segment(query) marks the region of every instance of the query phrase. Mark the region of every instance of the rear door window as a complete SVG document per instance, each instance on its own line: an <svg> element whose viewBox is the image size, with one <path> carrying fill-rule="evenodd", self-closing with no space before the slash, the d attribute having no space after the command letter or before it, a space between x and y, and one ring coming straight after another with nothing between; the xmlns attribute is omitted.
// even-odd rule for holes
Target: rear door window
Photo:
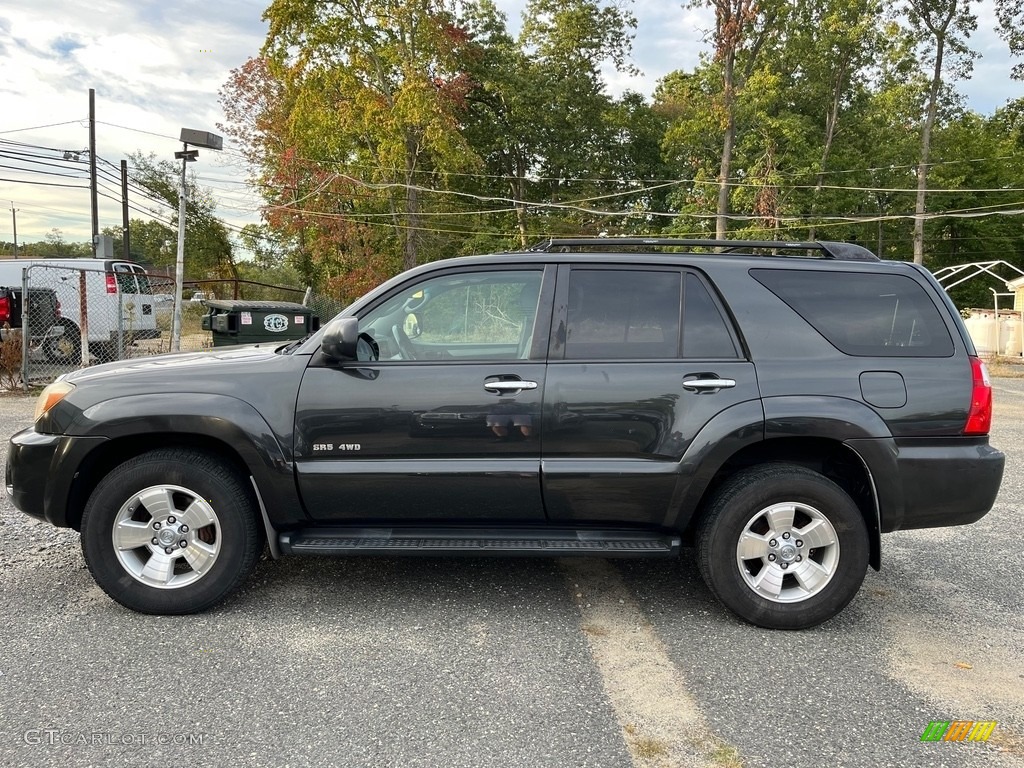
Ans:
<svg viewBox="0 0 1024 768"><path fill-rule="evenodd" d="M565 359L673 359L679 356L679 332L681 297L681 273L677 271L637 270L603 270L573 269L570 275Z"/></svg>
<svg viewBox="0 0 1024 768"><path fill-rule="evenodd" d="M682 352L684 358L715 359L719 358L732 359L737 357L736 345L721 312L704 284L697 275L690 273L685 276Z"/></svg>
<svg viewBox="0 0 1024 768"><path fill-rule="evenodd" d="M832 344L845 354L857 356L908 357L948 357L954 352L952 339L939 311L922 286L910 277L893 274L800 270L752 269L749 274L788 305Z"/></svg>
<svg viewBox="0 0 1024 768"><path fill-rule="evenodd" d="M131 270L135 275L137 282L139 293L149 295L153 293L148 275L144 271L140 265L131 265Z"/></svg>
<svg viewBox="0 0 1024 768"><path fill-rule="evenodd" d="M139 292L134 272L131 264L113 264L113 269L118 285L120 292L128 294L134 294Z"/></svg>

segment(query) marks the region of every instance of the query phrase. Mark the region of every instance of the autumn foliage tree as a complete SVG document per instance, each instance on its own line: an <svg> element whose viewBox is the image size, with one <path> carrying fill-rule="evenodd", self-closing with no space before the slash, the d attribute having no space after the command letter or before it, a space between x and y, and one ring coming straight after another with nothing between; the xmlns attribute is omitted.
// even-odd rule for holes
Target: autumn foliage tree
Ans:
<svg viewBox="0 0 1024 768"><path fill-rule="evenodd" d="M275 267L346 300L413 264L453 255L523 247L544 236L575 234L665 234L772 239L835 239L862 242L888 258L927 258L930 267L994 253L1024 265L1015 190L1024 170L1023 105L1012 101L990 117L967 110L956 80L969 72L975 7L962 0L687 0L684 10L702 16L685 44L704 46L696 65L665 75L651 94L609 88L610 74L634 75L631 54L636 25L628 0L524 0L520 26L511 25L493 0L273 0L264 15L270 29L261 51L233 73L221 93L226 119L223 129L241 149L264 202L261 241L272 238ZM1012 53L1024 50L1017 24L1024 0L985 0L993 4Z"/></svg>
<svg viewBox="0 0 1024 768"><path fill-rule="evenodd" d="M457 23L458 3L439 0L336 0L320 3L275 0L263 15L270 27L262 53L269 76L288 107L284 136L287 146L281 154L308 170L313 163L322 175L310 177L311 186L295 190L295 199L343 194L347 200L366 198L361 208L372 214L388 214L375 220L389 223L402 245L402 266L409 269L420 260L422 193L425 182L443 181L447 173L475 168L476 156L459 131L459 116L472 83L464 73L463 59L472 53L469 37Z"/></svg>

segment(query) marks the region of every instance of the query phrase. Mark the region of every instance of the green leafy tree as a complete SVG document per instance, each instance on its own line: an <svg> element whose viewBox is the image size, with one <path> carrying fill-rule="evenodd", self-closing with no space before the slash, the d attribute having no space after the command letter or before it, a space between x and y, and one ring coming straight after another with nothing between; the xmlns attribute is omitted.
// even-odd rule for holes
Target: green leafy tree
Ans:
<svg viewBox="0 0 1024 768"><path fill-rule="evenodd" d="M149 266L160 267L173 266L176 258L177 231L157 220L136 218L129 221L129 258ZM123 254L123 231L121 227L107 227L102 230L103 234L110 236L113 241L113 251L116 257Z"/></svg>
<svg viewBox="0 0 1024 768"><path fill-rule="evenodd" d="M924 263L924 220L931 148L931 138L936 122L946 78L962 79L969 76L976 55L967 45L967 41L977 26L977 19L970 7L970 0L907 0L906 9L908 23L924 50L926 60L931 62L931 75L924 118L921 128L920 154L917 172L917 192L915 204L914 241L914 262Z"/></svg>
<svg viewBox="0 0 1024 768"><path fill-rule="evenodd" d="M785 3L773 0L692 0L688 4L689 8L709 7L715 12L715 27L711 34L714 67L721 83L713 103L720 122L721 152L717 179L718 187L716 210L716 238L721 239L726 235L731 183L733 174L733 152L737 133L738 111L741 107L740 98L748 81L759 65L762 53L784 27L788 8Z"/></svg>
<svg viewBox="0 0 1024 768"><path fill-rule="evenodd" d="M186 174L187 187L184 256L186 275L192 279L236 277L232 242L227 227L215 216L216 204L213 193L198 185L193 174ZM180 167L168 160L157 160L154 154L129 154L132 180L166 205L155 209L154 213L166 215L168 206L174 211L171 217L171 229L175 245L173 249L164 249L163 244L167 239L167 229L151 226L142 232L153 236L147 255L153 264L159 266L172 265L176 263L177 234L179 203Z"/></svg>
<svg viewBox="0 0 1024 768"><path fill-rule="evenodd" d="M512 199L518 245L525 246L537 234L602 230L616 222L575 203L599 196L613 203L601 207L622 208L610 195L627 189L633 180L662 169L657 146L662 125L640 94L626 94L617 102L606 93L602 66L626 72L635 71L628 61L635 19L624 7L590 0L531 0L523 13L523 27L517 40L508 33L505 16L488 0L482 0L464 19L478 51L469 70L476 87L466 96L469 106L463 129L497 184L479 184L479 193ZM534 209L528 218L530 200L553 204ZM639 165L626 162L626 156L644 160Z"/></svg>
<svg viewBox="0 0 1024 768"><path fill-rule="evenodd" d="M263 50L269 72L291 105L284 144L298 163L314 163L313 175L326 172L328 180L340 179L354 187L350 190L332 190L335 194L364 195L376 203L366 213L389 213L395 238L401 242L402 264L407 269L420 261L422 190L426 180L443 179L446 173L474 168L476 157L458 129L458 117L471 84L462 64L470 40L456 21L459 3L439 0L334 0L322 4L277 0L264 12L270 28Z"/></svg>

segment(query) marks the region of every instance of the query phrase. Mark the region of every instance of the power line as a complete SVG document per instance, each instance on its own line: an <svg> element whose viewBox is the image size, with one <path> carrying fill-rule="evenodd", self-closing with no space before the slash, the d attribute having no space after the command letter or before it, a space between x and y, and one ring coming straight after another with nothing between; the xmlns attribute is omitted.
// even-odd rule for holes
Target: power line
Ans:
<svg viewBox="0 0 1024 768"><path fill-rule="evenodd" d="M99 120L96 120L97 123L137 133L145 134L157 137L169 139L175 141L179 141L178 137L166 135L122 125Z"/></svg>
<svg viewBox="0 0 1024 768"><path fill-rule="evenodd" d="M82 119L74 120L49 124L26 127L25 128L11 129L0 131L0 134L6 134L55 127L72 124L81 124Z"/></svg>
<svg viewBox="0 0 1024 768"><path fill-rule="evenodd" d="M83 186L58 183L26 180L22 179L0 178L0 181L4 181L14 183L19 183L35 185L72 188L89 189L88 185Z"/></svg>

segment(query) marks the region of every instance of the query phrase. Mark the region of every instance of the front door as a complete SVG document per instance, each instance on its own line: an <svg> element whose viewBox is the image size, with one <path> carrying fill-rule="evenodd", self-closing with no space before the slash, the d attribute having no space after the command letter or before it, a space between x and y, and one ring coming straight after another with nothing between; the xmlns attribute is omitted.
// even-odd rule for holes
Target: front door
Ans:
<svg viewBox="0 0 1024 768"><path fill-rule="evenodd" d="M314 519L332 522L415 521L465 523L476 521L536 522L544 519L539 476L542 402L553 277L538 268L450 270L417 279L391 293L359 316L364 360L340 365L314 361L304 375L298 398L295 426L295 454L299 489L308 512Z"/></svg>

